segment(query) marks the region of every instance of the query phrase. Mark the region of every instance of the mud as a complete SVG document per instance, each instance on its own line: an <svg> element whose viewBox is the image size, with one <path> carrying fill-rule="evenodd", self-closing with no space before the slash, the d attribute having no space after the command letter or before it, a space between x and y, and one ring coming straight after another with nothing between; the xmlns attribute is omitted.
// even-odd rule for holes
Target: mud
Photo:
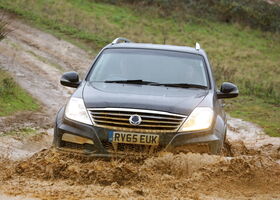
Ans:
<svg viewBox="0 0 280 200"><path fill-rule="evenodd" d="M266 157L270 157L276 160L280 159L280 137L271 137L265 134L263 130L255 124L238 119L232 118L229 117L228 124L227 139L227 143L228 151L230 156L247 155L261 155Z"/></svg>
<svg viewBox="0 0 280 200"><path fill-rule="evenodd" d="M195 154L191 153L174 155L169 153L163 153L157 157L133 159L124 159L100 160L83 156L77 154L57 152L51 148L52 132L52 125L56 111L64 104L73 90L60 86L59 79L64 71L74 71L85 72L91 63L90 57L87 53L71 44L29 26L17 19L12 21L9 27L12 31L6 40L0 43L0 67L10 72L19 84L43 104L41 111L36 113L18 113L13 116L0 118L0 199L8 200L19 199L127 199L280 199L280 138L272 138L264 134L262 129L253 124L239 119L229 118L229 127L224 155ZM36 130L32 135L22 137L17 135L7 135L11 131L16 131L26 127L30 127Z"/></svg>
<svg viewBox="0 0 280 200"><path fill-rule="evenodd" d="M51 147L52 135L52 129L46 130L40 129L36 130L34 129L35 132L30 135L24 135L23 136L21 132L14 132L15 134L7 136L1 136L0 139L0 157L5 158L12 161L16 160L20 160L31 156L35 153L40 151L43 149L49 148Z"/></svg>
<svg viewBox="0 0 280 200"><path fill-rule="evenodd" d="M46 128L52 127L53 123L49 120L49 116L43 112L39 112L23 111L7 117L0 117L0 136L6 135L5 134L5 133L17 130L23 129L27 127Z"/></svg>
<svg viewBox="0 0 280 200"><path fill-rule="evenodd" d="M30 196L45 199L93 199L97 198L108 199L116 199L120 198L135 199L172 199L176 198L195 199L263 199L280 198L280 165L276 163L273 159L260 156L247 156L227 157L196 154L191 153L174 155L167 153L158 157L153 157L143 160L134 161L132 160L113 160L107 161L65 153L59 153L51 149L40 152L25 160L13 162L9 161L3 161L0 167L6 171L0 174L0 179L6 186L0 186L1 191L6 191L10 195L24 194Z"/></svg>

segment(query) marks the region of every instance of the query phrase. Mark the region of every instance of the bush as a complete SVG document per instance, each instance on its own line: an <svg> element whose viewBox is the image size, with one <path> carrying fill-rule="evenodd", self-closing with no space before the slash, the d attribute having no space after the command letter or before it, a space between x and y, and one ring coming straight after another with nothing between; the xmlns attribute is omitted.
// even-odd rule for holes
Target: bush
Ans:
<svg viewBox="0 0 280 200"><path fill-rule="evenodd" d="M265 31L280 32L280 6L277 4L271 4L264 0L98 0L96 1L109 3L113 4L117 4L126 3L131 5L135 5L135 9L142 9L143 7L154 6L159 8L158 11L161 16L177 16L184 17L186 13L195 15L199 17L206 17L212 19L217 20L228 23L235 23L237 22L244 25L247 25L254 28L259 28Z"/></svg>
<svg viewBox="0 0 280 200"><path fill-rule="evenodd" d="M9 77L10 78L5 78L1 80L0 85L0 95L6 96L11 95L13 95L15 93L16 85L16 84L13 79Z"/></svg>
<svg viewBox="0 0 280 200"><path fill-rule="evenodd" d="M270 4L263 0L220 0L216 1L212 0L206 0L209 2L210 12L213 16L224 22L237 22L246 25L248 25L254 28L260 28L265 31L269 31L278 32L280 31L280 20L279 22L280 14L280 6L276 5ZM204 8L205 11L208 8Z"/></svg>
<svg viewBox="0 0 280 200"><path fill-rule="evenodd" d="M8 33L7 24L8 24L4 19L4 17L0 17L0 41L4 39Z"/></svg>

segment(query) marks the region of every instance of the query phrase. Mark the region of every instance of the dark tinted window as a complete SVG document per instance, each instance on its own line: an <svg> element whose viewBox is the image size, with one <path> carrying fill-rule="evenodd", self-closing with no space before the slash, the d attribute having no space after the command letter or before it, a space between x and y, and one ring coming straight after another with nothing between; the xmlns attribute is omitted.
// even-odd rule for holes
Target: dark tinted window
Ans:
<svg viewBox="0 0 280 200"><path fill-rule="evenodd" d="M141 80L162 83L187 83L208 86L207 81L207 75L204 60L202 56L188 53L158 50L134 49L108 49L104 51L95 64L88 79L90 81L126 80Z"/></svg>

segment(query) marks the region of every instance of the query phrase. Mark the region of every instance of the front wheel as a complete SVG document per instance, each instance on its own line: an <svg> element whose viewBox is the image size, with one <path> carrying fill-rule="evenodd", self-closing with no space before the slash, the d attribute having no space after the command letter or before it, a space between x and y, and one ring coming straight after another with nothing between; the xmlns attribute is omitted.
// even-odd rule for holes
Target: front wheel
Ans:
<svg viewBox="0 0 280 200"><path fill-rule="evenodd" d="M230 143L228 142L227 137L227 130L224 135L224 138L222 144L221 152L220 154L224 156L232 156Z"/></svg>
<svg viewBox="0 0 280 200"><path fill-rule="evenodd" d="M59 147L60 147L60 141L61 141L59 136L58 133L57 128L57 124L55 123L54 131L53 138L52 146L56 148Z"/></svg>

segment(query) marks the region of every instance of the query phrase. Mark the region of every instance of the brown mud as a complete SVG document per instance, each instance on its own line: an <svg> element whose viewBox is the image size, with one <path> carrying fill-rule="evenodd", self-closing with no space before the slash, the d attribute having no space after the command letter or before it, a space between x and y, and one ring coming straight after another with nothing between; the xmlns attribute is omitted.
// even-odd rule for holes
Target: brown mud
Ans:
<svg viewBox="0 0 280 200"><path fill-rule="evenodd" d="M52 124L49 120L49 116L45 114L42 112L22 111L24 112L19 112L11 116L5 117L0 117L0 136L2 136L6 133L11 131L23 129L27 127L34 127L47 128L52 126Z"/></svg>
<svg viewBox="0 0 280 200"><path fill-rule="evenodd" d="M0 188L0 190L10 195L25 195L43 199L117 199L121 198L134 199L222 199L280 199L280 166L272 158L261 156L248 156L226 157L192 153L175 155L167 153L157 157L153 157L141 160L119 160L115 159L108 161L91 158L68 153L61 153L57 152L52 149L48 149L35 154L27 159L19 161L3 160L0 167L4 169L0 174L0 179L3 184Z"/></svg>
<svg viewBox="0 0 280 200"><path fill-rule="evenodd" d="M30 27L19 20L13 20L9 28L13 30L5 40L0 43L0 68L9 71L20 85L42 103L42 111L35 113L18 113L13 116L0 118L0 200L29 199L149 199L280 199L280 138L272 138L264 134L262 129L251 123L239 119L229 118L229 127L224 155L212 155L191 153L174 155L169 153L164 153L160 156L140 159L121 159L103 160L86 157L77 154L57 152L51 148L52 129L49 129L52 125L56 111L65 103L72 91L59 85L59 78L63 72L73 70L85 73L91 62L90 56L82 50L65 41L57 39L51 35ZM6 134L11 131L18 130L25 127L31 127L35 129L35 133L24 137Z"/></svg>

